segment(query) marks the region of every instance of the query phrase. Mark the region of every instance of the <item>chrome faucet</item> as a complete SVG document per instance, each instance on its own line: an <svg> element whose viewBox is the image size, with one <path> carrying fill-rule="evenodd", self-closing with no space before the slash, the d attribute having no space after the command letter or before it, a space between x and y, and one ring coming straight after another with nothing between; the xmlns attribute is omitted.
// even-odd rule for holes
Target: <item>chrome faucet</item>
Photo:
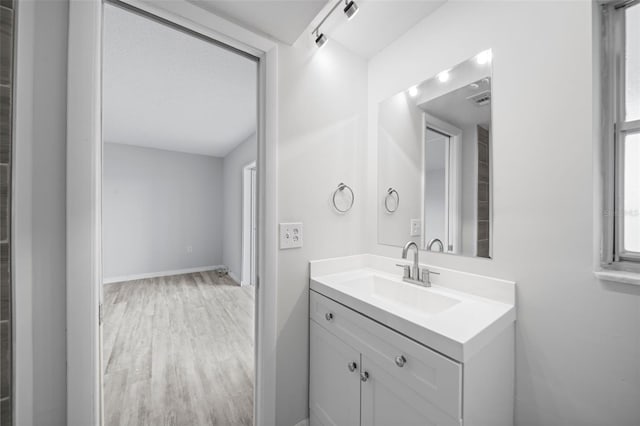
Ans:
<svg viewBox="0 0 640 426"><path fill-rule="evenodd" d="M409 249L414 248L414 252L413 265L398 264L399 267L403 267L404 272L403 277L403 281L427 287L431 287L430 275L433 274L439 275L439 273L433 272L426 268L424 268L420 272L419 261L419 250L417 244L413 241L409 241L404 246L402 252L402 258L407 259Z"/></svg>
<svg viewBox="0 0 640 426"><path fill-rule="evenodd" d="M439 244L439 252L443 252L444 251L444 247L442 242L441 240L437 238L432 238L427 244L427 250L432 251L432 247L435 243Z"/></svg>
<svg viewBox="0 0 640 426"><path fill-rule="evenodd" d="M408 279L418 280L419 272L419 250L417 244L413 241L408 241L404 246L402 250L402 258L407 259L409 249L414 248L413 267L412 265Z"/></svg>

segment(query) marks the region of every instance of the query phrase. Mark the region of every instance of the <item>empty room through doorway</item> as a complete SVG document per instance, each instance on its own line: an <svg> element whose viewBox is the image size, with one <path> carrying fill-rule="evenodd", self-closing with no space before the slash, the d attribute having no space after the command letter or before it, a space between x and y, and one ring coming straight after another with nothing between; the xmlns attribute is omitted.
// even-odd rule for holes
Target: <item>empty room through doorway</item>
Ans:
<svg viewBox="0 0 640 426"><path fill-rule="evenodd" d="M178 425L253 424L255 347L256 190L258 61L254 58L198 35L116 5L104 3L102 236L103 260L102 312L102 361L104 425L169 424Z"/></svg>

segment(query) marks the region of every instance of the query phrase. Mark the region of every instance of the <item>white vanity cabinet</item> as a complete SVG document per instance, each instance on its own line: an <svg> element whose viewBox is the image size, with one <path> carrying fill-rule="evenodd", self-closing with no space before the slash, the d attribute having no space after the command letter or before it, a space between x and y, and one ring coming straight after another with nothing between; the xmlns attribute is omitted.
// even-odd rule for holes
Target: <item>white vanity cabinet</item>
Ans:
<svg viewBox="0 0 640 426"><path fill-rule="evenodd" d="M497 426L512 424L512 398L513 360L498 354L513 345L513 327L505 330L504 336L497 339L499 347L483 351L467 365L445 356L362 314L312 290L310 294L310 391L309 395L310 421L311 426L361 426L430 425L446 426L477 425ZM499 376L501 367L505 369L505 375Z"/></svg>
<svg viewBox="0 0 640 426"><path fill-rule="evenodd" d="M311 347L310 360L310 399L311 409L317 419L316 424L329 425L360 426L360 356L359 352L336 337L311 320L310 327L310 343Z"/></svg>
<svg viewBox="0 0 640 426"><path fill-rule="evenodd" d="M310 330L310 415L311 425L333 426L364 425L461 425L461 411L462 365L429 349L322 295L311 291Z"/></svg>
<svg viewBox="0 0 640 426"><path fill-rule="evenodd" d="M508 280L423 265L439 272L431 286L420 286L405 282L398 272L397 259L368 254L310 261L310 380L309 407L311 425L407 426L411 425L512 426L514 410L515 306L516 283Z"/></svg>

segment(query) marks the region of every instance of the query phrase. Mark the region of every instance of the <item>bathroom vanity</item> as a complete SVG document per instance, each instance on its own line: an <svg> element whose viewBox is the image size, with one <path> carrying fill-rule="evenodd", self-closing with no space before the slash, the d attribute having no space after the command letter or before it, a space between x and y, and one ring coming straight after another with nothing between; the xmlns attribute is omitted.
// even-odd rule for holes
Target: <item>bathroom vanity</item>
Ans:
<svg viewBox="0 0 640 426"><path fill-rule="evenodd" d="M440 274L432 278L433 285L429 287L403 282L397 260L368 254L310 262L310 390L309 401L311 425L483 425L492 426L513 424L515 287L513 282L440 268L429 268Z"/></svg>

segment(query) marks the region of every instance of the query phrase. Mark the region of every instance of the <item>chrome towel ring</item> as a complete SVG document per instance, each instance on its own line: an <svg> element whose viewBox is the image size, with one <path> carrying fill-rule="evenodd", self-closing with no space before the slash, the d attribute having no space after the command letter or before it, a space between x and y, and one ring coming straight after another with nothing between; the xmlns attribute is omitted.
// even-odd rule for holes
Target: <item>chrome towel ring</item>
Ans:
<svg viewBox="0 0 640 426"><path fill-rule="evenodd" d="M400 198L399 200L399 196L398 192L393 188L392 187L388 188L386 196L385 194L384 202L385 208L387 212L392 213L396 211L399 206ZM389 202L390 200L394 200L395 202L395 206L391 207Z"/></svg>
<svg viewBox="0 0 640 426"><path fill-rule="evenodd" d="M352 207L354 203L355 198L353 190L347 185L341 182L338 186L333 192L332 201L334 207L337 211L341 213L345 213L349 211ZM345 189L349 191L351 200L348 206L344 209L339 208L336 201L336 196L341 192L345 190Z"/></svg>

